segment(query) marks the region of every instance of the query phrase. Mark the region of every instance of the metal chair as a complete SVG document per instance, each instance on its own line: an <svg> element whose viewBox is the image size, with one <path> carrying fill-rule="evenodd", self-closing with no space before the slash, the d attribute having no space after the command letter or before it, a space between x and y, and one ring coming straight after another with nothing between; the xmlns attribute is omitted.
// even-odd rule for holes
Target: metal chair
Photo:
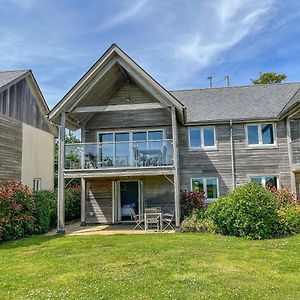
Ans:
<svg viewBox="0 0 300 300"><path fill-rule="evenodd" d="M132 217L136 224L134 228L132 229L135 230L137 228L141 228L139 229L144 230L143 224L145 221L143 217L143 215L136 214L134 209L132 208L130 208L130 210Z"/></svg>
<svg viewBox="0 0 300 300"><path fill-rule="evenodd" d="M174 230L175 230L175 227L172 222L174 221L174 213L170 214L171 213L164 213L162 216L162 222L166 224L163 228L162 231L164 231L169 227Z"/></svg>

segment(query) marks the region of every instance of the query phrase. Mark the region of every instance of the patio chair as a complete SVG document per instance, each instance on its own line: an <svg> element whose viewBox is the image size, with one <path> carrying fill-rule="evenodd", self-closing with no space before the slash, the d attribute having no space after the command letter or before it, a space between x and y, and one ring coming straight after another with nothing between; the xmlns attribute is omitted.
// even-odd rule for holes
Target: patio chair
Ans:
<svg viewBox="0 0 300 300"><path fill-rule="evenodd" d="M162 231L165 231L169 226L170 228L171 229L175 230L175 228L172 222L174 221L174 213L170 214L171 213L164 213L162 216L162 220L164 224L167 224L163 227Z"/></svg>
<svg viewBox="0 0 300 300"><path fill-rule="evenodd" d="M145 221L143 217L143 215L136 214L134 209L132 208L130 208L130 210L132 217L136 224L134 228L132 229L134 230L138 228L141 228L139 229L144 230L143 224Z"/></svg>
<svg viewBox="0 0 300 300"><path fill-rule="evenodd" d="M148 230L150 226L150 228L152 228L153 224L156 228L158 232L160 229L160 222L159 218L160 208L146 208L145 211L145 230Z"/></svg>

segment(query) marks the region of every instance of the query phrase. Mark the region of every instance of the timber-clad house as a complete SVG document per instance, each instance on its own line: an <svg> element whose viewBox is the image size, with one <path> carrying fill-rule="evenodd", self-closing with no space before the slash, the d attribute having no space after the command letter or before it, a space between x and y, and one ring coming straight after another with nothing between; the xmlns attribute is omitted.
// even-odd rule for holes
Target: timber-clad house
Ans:
<svg viewBox="0 0 300 300"><path fill-rule="evenodd" d="M52 189L54 185L54 138L57 134L57 129L51 125L47 117L49 109L31 70L17 70L13 71L0 71L0 181L13 180L24 184L36 190L43 189Z"/></svg>
<svg viewBox="0 0 300 300"><path fill-rule="evenodd" d="M175 222L178 227L180 223L180 192L185 190L192 191L203 190L210 201L229 192L237 186L249 181L289 188L295 193L299 193L300 176L300 134L299 109L300 83L296 83L168 91L157 82L114 43L53 109L49 114L49 119L60 126L59 140L60 144L59 175L59 231L64 231L64 178L80 178L82 186L81 217L82 224L106 223L113 224L128 220L130 206L140 213L147 207L161 207L163 212L175 212ZM81 129L81 144L65 144L65 127L74 130Z"/></svg>

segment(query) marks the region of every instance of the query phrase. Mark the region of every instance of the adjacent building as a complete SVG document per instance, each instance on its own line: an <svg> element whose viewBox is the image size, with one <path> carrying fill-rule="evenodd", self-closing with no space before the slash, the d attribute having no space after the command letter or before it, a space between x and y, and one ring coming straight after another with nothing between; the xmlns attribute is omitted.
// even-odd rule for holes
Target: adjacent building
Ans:
<svg viewBox="0 0 300 300"><path fill-rule="evenodd" d="M35 190L46 189L52 189L54 185L54 138L56 134L56 128L52 126L46 116L48 115L49 109L34 77L30 70L17 70L0 72L0 181L13 180L27 185Z"/></svg>

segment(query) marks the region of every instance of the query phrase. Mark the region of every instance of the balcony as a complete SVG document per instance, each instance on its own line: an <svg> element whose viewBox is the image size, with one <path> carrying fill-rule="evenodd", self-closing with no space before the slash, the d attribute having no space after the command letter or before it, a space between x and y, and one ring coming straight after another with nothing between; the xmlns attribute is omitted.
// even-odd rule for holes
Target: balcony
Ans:
<svg viewBox="0 0 300 300"><path fill-rule="evenodd" d="M98 170L140 168L160 168L166 166L173 166L173 145L172 140L160 140L156 141L137 141L115 142L91 143L87 143L65 144L65 170Z"/></svg>

